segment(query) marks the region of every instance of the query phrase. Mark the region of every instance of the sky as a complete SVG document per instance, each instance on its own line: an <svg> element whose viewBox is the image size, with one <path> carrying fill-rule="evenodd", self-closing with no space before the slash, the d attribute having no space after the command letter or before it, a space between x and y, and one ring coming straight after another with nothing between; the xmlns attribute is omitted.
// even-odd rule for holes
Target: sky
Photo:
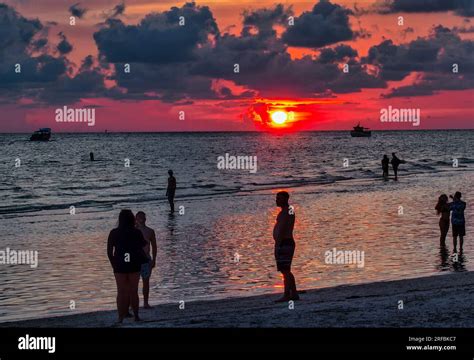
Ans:
<svg viewBox="0 0 474 360"><path fill-rule="evenodd" d="M255 131L347 130L359 123L374 130L474 129L474 0L349 0L280 1L212 0L193 2L130 0L126 1L0 0L0 132L30 132L40 127L51 127L54 132L153 131ZM91 126L84 122L57 122L56 113L64 108L69 109L95 109L95 124ZM419 127L412 122L381 122L382 109L420 110ZM274 121L276 112L286 120L280 124Z"/></svg>

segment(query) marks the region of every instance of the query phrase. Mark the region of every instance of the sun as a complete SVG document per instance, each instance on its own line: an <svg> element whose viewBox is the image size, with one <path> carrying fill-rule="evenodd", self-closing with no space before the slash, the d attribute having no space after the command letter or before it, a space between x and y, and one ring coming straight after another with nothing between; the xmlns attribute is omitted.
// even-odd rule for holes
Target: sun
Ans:
<svg viewBox="0 0 474 360"><path fill-rule="evenodd" d="M287 113L283 111L276 111L271 114L271 116L272 122L279 125L283 124L287 121L288 117Z"/></svg>

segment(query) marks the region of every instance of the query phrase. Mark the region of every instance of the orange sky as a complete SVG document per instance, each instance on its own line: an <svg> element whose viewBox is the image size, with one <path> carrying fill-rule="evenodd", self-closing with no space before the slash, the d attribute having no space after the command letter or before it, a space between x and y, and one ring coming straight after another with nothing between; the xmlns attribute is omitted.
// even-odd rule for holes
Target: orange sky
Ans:
<svg viewBox="0 0 474 360"><path fill-rule="evenodd" d="M121 101L97 98L83 100L81 105L98 105L97 112L100 119L93 131L108 129L120 131L185 131L208 130L254 130L256 126L245 118L245 114L252 105L252 99L219 101L213 100L197 100L191 105L177 105L154 100L142 101ZM460 91L444 91L437 95L384 99L379 96L390 89L365 89L361 92L337 95L338 103L314 105L313 110L318 118L308 125L309 130L349 129L354 122L361 121L373 128L383 128L378 121L378 114L381 107L391 105L401 107L421 107L425 120L420 128L474 128L472 107L473 89ZM67 8L74 3L57 0L26 1L6 1L7 4L14 4L15 9L27 18L39 18L42 22L53 21L58 24L49 31L52 38L61 30L73 45L73 51L67 56L78 65L84 57L91 54L97 57L97 48L92 36L98 29L97 23L104 21L104 14L119 2L106 0L80 1L81 5L89 9L84 19L78 20L77 26L68 26L69 15ZM405 43L428 35L433 26L441 24L446 27L464 26L464 18L450 13L396 14L382 15L369 13L358 17L350 16L353 31L364 29L372 35L368 38L358 38L354 41L342 42L358 50L359 56L367 56L368 49L386 39L392 39L396 44ZM242 11L272 6L275 1L223 0L205 0L197 4L209 6L222 33L227 29L230 33L237 34L241 31ZM17 119L14 123L0 122L0 131L29 131L34 128L47 125L57 128L52 119L53 108L19 108L13 105L0 105L5 113ZM120 19L129 24L136 24L149 12L167 10L172 6L181 6L183 2L163 0L159 1L125 0L126 8L125 15ZM280 3L292 6L296 16L312 8L317 1L280 1ZM308 54L317 54L316 50L301 48L289 48L289 52L294 59ZM63 124L59 131L92 131L75 124ZM183 122L175 121L179 110L187 110L187 120ZM376 1L357 1L358 8L370 8ZM347 0L331 1L352 8L355 1ZM405 26L401 27L396 24L399 15L404 15ZM390 87L413 81L408 78L401 82L391 82ZM461 35L465 39L473 39L472 33ZM403 34L407 27L413 28L414 32Z"/></svg>

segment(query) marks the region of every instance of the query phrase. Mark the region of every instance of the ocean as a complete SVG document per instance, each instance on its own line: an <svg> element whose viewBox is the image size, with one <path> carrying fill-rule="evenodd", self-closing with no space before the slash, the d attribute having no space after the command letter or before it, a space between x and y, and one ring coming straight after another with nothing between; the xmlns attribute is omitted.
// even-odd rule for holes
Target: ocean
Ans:
<svg viewBox="0 0 474 360"><path fill-rule="evenodd" d="M295 238L297 245L293 266L298 288L314 288L407 278L453 271L474 270L473 217L470 209L474 196L474 130L448 131L395 131L373 132L372 138L351 138L347 132L307 132L283 134L256 133L121 133L53 134L51 142L28 142L29 134L0 134L0 251L7 249L37 251L38 266L0 264L0 322L115 308L116 283L106 255L106 244L109 231L116 226L119 210L126 208L147 213L148 225L156 230L158 245L157 265L151 279L150 304L255 295L282 291L280 276L274 265L272 230L278 210L275 206L275 192L287 189L296 213ZM451 257L452 245L449 233L446 250L439 247L438 219L434 207L440 194L451 194L459 190L467 202L465 252L457 258ZM382 181L380 163L383 155L394 152L407 162L400 166L399 181ZM339 250L364 252L364 265L327 263L327 253ZM249 156L256 160L256 169L223 169L218 166L218 157ZM168 169L173 169L177 180L176 214L171 217L165 195ZM94 152L95 162L89 160L89 152Z"/></svg>

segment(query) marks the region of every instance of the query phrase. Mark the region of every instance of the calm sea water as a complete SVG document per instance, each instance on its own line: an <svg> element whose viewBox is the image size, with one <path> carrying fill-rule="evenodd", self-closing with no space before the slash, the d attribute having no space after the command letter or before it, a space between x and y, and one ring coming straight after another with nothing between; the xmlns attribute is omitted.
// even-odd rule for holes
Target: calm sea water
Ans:
<svg viewBox="0 0 474 360"><path fill-rule="evenodd" d="M26 142L27 135L0 135L0 249L31 250L39 252L39 266L35 269L22 265L0 265L0 321L4 321L115 308L115 282L106 255L107 234L116 224L120 209L144 210L148 215L148 225L156 229L158 240L157 267L152 277L151 302L156 303L252 295L280 291L281 278L275 270L271 232L278 209L274 205L274 192L284 189L290 191L297 218L295 233L297 246L293 269L301 288L313 288L420 276L452 271L474 270L473 223L470 206L473 200L474 131L416 131L410 132L377 132L369 139L352 138L345 132L287 134L283 136L257 133L119 134L56 134L49 143ZM464 254L457 263L449 256L452 246L448 237L448 253L439 248L438 219L433 209L440 193L450 194L461 190L467 203L467 234ZM254 173L243 170L218 170L217 157L227 154L257 156L258 171ZM341 250L365 251L365 266L325 264L325 252L334 248ZM394 151L407 162L400 167L400 182L379 180L381 156ZM174 169L178 184L176 206L183 206L184 214L169 215L165 194L168 169ZM459 167L452 167L452 158L458 159ZM69 309L71 299L76 303L76 310ZM97 161L88 161L91 150ZM70 214L70 206L76 207L75 215ZM130 167L125 167L125 159L130 160ZM237 253L240 261L233 261Z"/></svg>

